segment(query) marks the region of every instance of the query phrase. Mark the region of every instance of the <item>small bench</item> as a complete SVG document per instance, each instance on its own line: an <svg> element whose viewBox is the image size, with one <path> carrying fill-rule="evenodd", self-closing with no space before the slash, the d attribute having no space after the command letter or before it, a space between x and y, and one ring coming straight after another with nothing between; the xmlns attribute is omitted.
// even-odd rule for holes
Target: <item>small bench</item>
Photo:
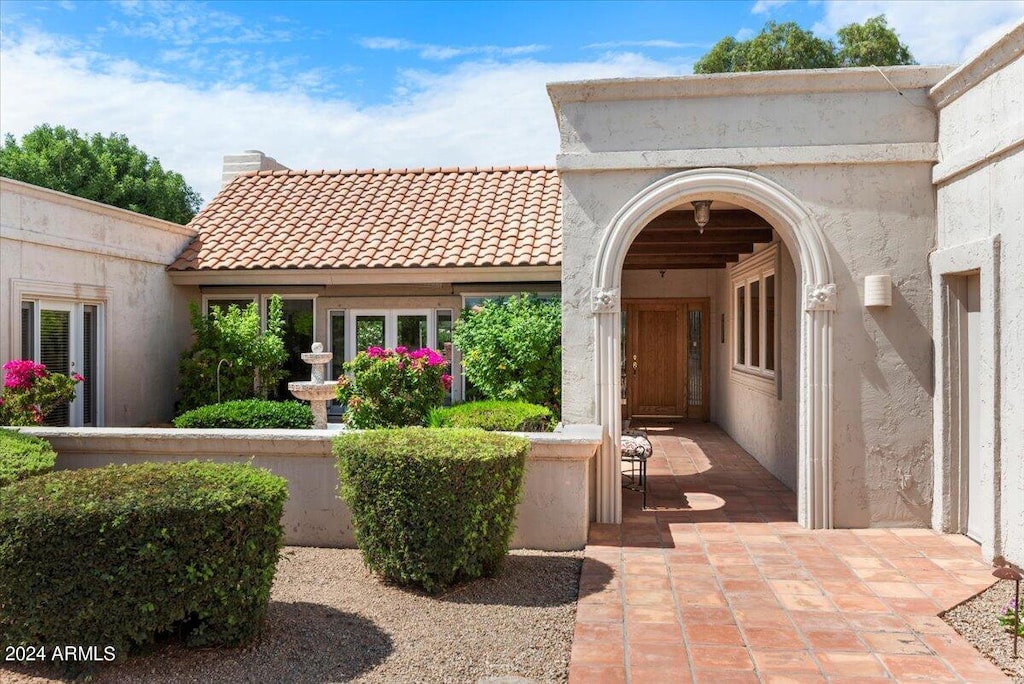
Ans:
<svg viewBox="0 0 1024 684"><path fill-rule="evenodd" d="M653 446L645 431L641 429L623 429L621 439L621 461L630 463L630 470L628 475L623 473L626 479L625 488L642 493L642 509L646 509L646 486L647 482L646 471L647 459L653 454Z"/></svg>

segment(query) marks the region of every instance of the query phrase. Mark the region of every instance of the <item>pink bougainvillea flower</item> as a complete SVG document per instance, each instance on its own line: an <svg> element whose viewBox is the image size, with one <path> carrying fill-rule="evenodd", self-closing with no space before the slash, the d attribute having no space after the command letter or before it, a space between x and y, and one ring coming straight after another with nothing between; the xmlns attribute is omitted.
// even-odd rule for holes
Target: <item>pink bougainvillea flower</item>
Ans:
<svg viewBox="0 0 1024 684"><path fill-rule="evenodd" d="M398 354L403 355L408 353L408 348L404 346L398 346L393 350Z"/></svg>
<svg viewBox="0 0 1024 684"><path fill-rule="evenodd" d="M381 358L387 355L387 350L377 346L371 346L367 348L366 353L370 358Z"/></svg>
<svg viewBox="0 0 1024 684"><path fill-rule="evenodd" d="M445 390L450 390L452 386L453 381L453 377L448 374L443 374L441 379L444 386Z"/></svg>
<svg viewBox="0 0 1024 684"><path fill-rule="evenodd" d="M446 363L446 361L442 355L431 349L427 349L427 361L429 365L434 366L441 365Z"/></svg>
<svg viewBox="0 0 1024 684"><path fill-rule="evenodd" d="M87 379L85 377L78 373L74 373L71 378L78 382L83 382Z"/></svg>

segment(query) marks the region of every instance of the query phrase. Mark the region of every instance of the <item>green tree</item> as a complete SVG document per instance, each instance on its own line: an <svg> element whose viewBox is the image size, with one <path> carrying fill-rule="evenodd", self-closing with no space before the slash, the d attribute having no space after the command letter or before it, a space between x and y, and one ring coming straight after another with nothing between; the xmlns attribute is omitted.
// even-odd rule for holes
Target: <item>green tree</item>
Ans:
<svg viewBox="0 0 1024 684"><path fill-rule="evenodd" d="M884 14L867 20L864 24L852 23L837 30L839 45L821 38L791 22L782 23L768 22L759 34L746 41L739 41L731 37L723 38L694 65L694 72L698 74L868 66L902 65L915 63L906 45L901 43L896 33L888 26Z"/></svg>
<svg viewBox="0 0 1024 684"><path fill-rule="evenodd" d="M839 29L837 35L840 45L838 56L841 66L846 67L881 66L886 65L908 65L916 63L906 45L900 42L898 35L888 25L884 14L869 19L863 24L852 23Z"/></svg>
<svg viewBox="0 0 1024 684"><path fill-rule="evenodd" d="M5 135L0 151L0 175L10 178L182 224L187 223L197 212L203 201L198 193L188 185L180 174L163 169L158 159L151 157L130 143L127 137L121 134L81 136L76 129L42 124L23 136L20 143L10 134Z"/></svg>

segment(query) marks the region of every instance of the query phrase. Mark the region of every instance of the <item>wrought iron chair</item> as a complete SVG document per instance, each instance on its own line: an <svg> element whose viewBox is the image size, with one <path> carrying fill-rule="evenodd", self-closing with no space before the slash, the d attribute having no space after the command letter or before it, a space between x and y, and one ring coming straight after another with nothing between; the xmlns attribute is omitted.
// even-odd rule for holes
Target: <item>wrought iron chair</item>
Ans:
<svg viewBox="0 0 1024 684"><path fill-rule="evenodd" d="M641 426L631 429L629 420L624 420L621 439L621 459L623 463L630 463L629 474L623 471L624 487L631 490L640 492L642 496L642 510L646 510L647 476L647 461L653 452L653 447L646 430Z"/></svg>

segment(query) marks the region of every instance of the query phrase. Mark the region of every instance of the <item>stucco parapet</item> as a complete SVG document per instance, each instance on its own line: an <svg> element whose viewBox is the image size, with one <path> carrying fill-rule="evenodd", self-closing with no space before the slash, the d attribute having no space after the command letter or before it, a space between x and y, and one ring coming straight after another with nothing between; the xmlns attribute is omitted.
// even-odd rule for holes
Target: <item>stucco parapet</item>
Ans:
<svg viewBox="0 0 1024 684"><path fill-rule="evenodd" d="M935 163L938 159L938 145L933 142L915 142L910 143L822 145L691 149L667 150L621 151L558 155L556 165L559 172L649 169L673 169L719 167L771 167L776 166Z"/></svg>
<svg viewBox="0 0 1024 684"><path fill-rule="evenodd" d="M1024 54L1024 20L974 58L959 67L931 88L929 96L939 110L944 108L989 76Z"/></svg>
<svg viewBox="0 0 1024 684"><path fill-rule="evenodd" d="M331 457L331 440L340 434L340 430L284 430L140 428L73 428L25 427L18 430L50 441L57 451L84 451L112 454L210 456L223 456L230 453L254 456L304 457ZM601 442L600 425L575 425L550 433L508 433L528 438L532 444L528 460L547 461L586 461L594 455Z"/></svg>
<svg viewBox="0 0 1024 684"><path fill-rule="evenodd" d="M187 237L194 237L198 231L190 227L109 205L7 178L0 177L0 191L41 199L46 201L112 217L119 220Z"/></svg>
<svg viewBox="0 0 1024 684"><path fill-rule="evenodd" d="M930 88L950 73L955 66L906 66L882 68L891 85L873 67L863 68L829 69L699 75L674 77L603 79L548 83L548 94L557 109L562 104L577 102L725 97L811 93L866 92L891 90L893 86L899 89Z"/></svg>
<svg viewBox="0 0 1024 684"><path fill-rule="evenodd" d="M518 282L561 281L561 264L547 266L508 266L463 268L455 267L332 269L271 269L166 271L173 283L180 285L244 285L248 286L384 284Z"/></svg>

